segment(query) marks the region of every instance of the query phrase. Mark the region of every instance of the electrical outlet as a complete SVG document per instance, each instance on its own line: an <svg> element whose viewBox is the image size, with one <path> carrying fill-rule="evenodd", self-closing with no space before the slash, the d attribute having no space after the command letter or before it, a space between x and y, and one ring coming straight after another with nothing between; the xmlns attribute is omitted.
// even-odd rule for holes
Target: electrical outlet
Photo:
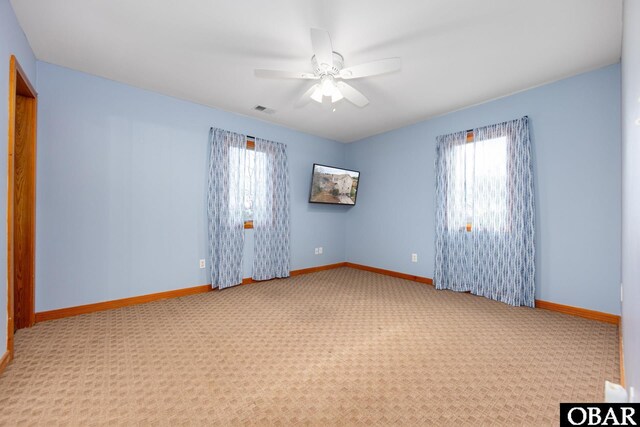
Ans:
<svg viewBox="0 0 640 427"><path fill-rule="evenodd" d="M200 259L199 264L200 269L204 269L206 266L206 264L205 259Z"/></svg>
<svg viewBox="0 0 640 427"><path fill-rule="evenodd" d="M317 255L319 254L319 248L315 248L314 252L316 256Z"/></svg>
<svg viewBox="0 0 640 427"><path fill-rule="evenodd" d="M417 263L418 261L418 254L416 253L412 253L411 256L411 260L413 263Z"/></svg>
<svg viewBox="0 0 640 427"><path fill-rule="evenodd" d="M323 254L323 247L319 247L318 249L318 253L321 254Z"/></svg>

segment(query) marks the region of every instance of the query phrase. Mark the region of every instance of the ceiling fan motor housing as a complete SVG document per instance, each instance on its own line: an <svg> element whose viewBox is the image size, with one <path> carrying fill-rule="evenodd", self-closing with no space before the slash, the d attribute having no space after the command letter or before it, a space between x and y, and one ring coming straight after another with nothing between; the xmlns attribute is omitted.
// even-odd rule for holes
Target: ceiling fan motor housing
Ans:
<svg viewBox="0 0 640 427"><path fill-rule="evenodd" d="M328 67L327 68L328 64L323 65L318 63L315 54L311 59L312 64L314 72L316 75L320 76L328 74L334 75L338 75L344 64L344 59L342 55L334 51L332 52L333 58L333 65Z"/></svg>

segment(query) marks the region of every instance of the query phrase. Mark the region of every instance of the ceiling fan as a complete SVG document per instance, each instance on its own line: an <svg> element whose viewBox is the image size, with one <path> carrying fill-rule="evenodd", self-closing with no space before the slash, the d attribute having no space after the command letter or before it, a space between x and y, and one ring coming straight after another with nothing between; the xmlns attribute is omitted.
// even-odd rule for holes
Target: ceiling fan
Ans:
<svg viewBox="0 0 640 427"><path fill-rule="evenodd" d="M264 69L256 69L254 74L258 77L271 78L285 78L319 80L319 82L310 87L302 96L295 105L298 107L305 106L311 99L322 104L326 98L330 98L331 103L337 102L344 98L359 107L364 107L370 102L362 93L342 80L346 80L373 76L393 72L399 70L401 66L401 61L398 57L379 60L350 67L343 68L344 60L343 56L333 50L329 33L326 30L311 28L311 41L314 54L311 59L313 73Z"/></svg>

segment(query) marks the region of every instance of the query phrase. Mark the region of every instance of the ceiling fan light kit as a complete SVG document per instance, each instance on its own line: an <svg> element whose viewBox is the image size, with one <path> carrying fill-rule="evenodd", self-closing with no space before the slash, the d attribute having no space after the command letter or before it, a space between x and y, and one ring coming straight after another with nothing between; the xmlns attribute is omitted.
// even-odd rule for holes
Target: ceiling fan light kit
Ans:
<svg viewBox="0 0 640 427"><path fill-rule="evenodd" d="M316 84L313 88L314 88L314 90L310 97L313 100L319 103L323 103L323 92L321 87L320 84Z"/></svg>
<svg viewBox="0 0 640 427"><path fill-rule="evenodd" d="M329 34L326 30L311 28L311 40L314 54L311 59L313 73L278 70L256 69L254 74L258 77L271 78L287 78L320 80L320 83L316 83L305 92L295 105L300 108L312 100L322 104L326 99L332 104L344 99L359 107L365 107L370 101L359 91L341 80L368 77L398 71L401 66L400 58L389 58L345 68L343 56L333 50Z"/></svg>

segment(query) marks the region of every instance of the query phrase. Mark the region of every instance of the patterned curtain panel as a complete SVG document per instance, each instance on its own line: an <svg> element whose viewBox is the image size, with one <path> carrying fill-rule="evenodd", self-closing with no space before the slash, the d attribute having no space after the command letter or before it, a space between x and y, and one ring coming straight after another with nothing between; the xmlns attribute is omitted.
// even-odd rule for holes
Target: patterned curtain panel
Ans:
<svg viewBox="0 0 640 427"><path fill-rule="evenodd" d="M534 201L530 143L527 116L517 120L475 129L473 142L467 144L465 132L442 136L437 138L436 183L436 254L434 280L436 288L470 292L513 305L535 306L535 294Z"/></svg>
<svg viewBox="0 0 640 427"><path fill-rule="evenodd" d="M210 269L212 286L221 289L237 285L242 283L242 264L244 244L244 229L243 212L246 140L246 136L220 129L211 128L209 139L210 145L208 191L208 233L210 249Z"/></svg>
<svg viewBox="0 0 640 427"><path fill-rule="evenodd" d="M254 234L254 247L253 280L264 280L289 276L290 268L290 209L289 176L287 153L287 147L283 144L256 138L255 143L255 189L253 222Z"/></svg>
<svg viewBox="0 0 640 427"><path fill-rule="evenodd" d="M471 287L470 250L470 236L466 231L467 220L466 191L466 131L437 137L436 156L436 255L435 262L434 283L437 289L448 289L456 291L468 291Z"/></svg>

